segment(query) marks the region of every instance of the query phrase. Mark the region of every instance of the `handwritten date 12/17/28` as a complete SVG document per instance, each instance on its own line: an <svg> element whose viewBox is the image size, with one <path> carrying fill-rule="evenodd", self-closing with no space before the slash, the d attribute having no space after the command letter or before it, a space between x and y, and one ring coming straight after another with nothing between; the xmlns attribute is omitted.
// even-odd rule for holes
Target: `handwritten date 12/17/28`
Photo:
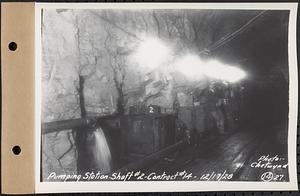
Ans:
<svg viewBox="0 0 300 196"><path fill-rule="evenodd" d="M226 169L224 172L218 173L214 172L214 171L210 173L203 174L200 178L200 180L207 181L222 181L231 180L233 176L233 174L231 173L227 173Z"/></svg>

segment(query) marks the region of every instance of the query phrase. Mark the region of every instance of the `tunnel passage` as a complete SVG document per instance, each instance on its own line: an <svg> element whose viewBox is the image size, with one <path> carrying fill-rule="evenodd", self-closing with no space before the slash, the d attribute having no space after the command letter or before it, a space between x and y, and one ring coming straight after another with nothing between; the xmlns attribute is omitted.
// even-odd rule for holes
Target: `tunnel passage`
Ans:
<svg viewBox="0 0 300 196"><path fill-rule="evenodd" d="M244 180L255 181L260 180L261 171L254 171L249 165L257 160L261 155L277 156L287 158L288 113L289 109L289 76L288 53L288 24L289 12L270 11L253 26L228 43L224 46L219 48L210 54L211 56L205 58L216 58L221 59L227 62L239 62L243 69L247 70L247 78L239 84L241 87L241 93L237 101L239 113L236 128L232 136L220 136L216 131L216 124L213 119L208 113L204 113L205 119L204 133L213 133L210 138L203 136L206 139L200 139L198 150L189 149L183 151L182 155L185 154L186 158L172 156L176 159L171 167L167 162L159 162L149 171L165 171L174 172L173 165L177 169L188 168L188 171L201 174L220 170L220 168L224 168L235 173L234 180ZM280 170L269 170L286 176L285 181L288 181L288 172ZM208 101L199 99L200 105ZM184 115L183 121L189 122L186 115ZM185 161L190 164L184 166L180 164ZM201 92L194 91L194 95L201 94ZM201 121L201 117L196 117L197 121ZM194 123L186 123L190 126Z"/></svg>
<svg viewBox="0 0 300 196"><path fill-rule="evenodd" d="M240 62L240 64L247 72L247 79L243 81L244 93L243 97L244 105L244 117L245 121L253 122L263 120L275 122L281 119L282 122L286 121L288 106L289 71L288 64L288 24L289 12L271 11L266 13L256 24L230 42L225 46L220 48L214 52L214 57L221 58L229 62L234 61Z"/></svg>
<svg viewBox="0 0 300 196"><path fill-rule="evenodd" d="M43 180L47 177L52 167L58 172L83 173L90 170L99 170L107 173L128 167L136 169L147 164L146 170L166 170L173 172L179 168L195 170L204 167L206 161L218 161L224 164L219 167L234 169L231 162L235 161L237 165L248 161L261 154L276 153L286 157L287 138L289 74L288 61L288 11L269 11L254 10L245 12L240 10L194 10L184 16L185 20L177 20L177 12L161 10L148 14L150 21L138 22L133 12L123 13L105 12L103 16L117 19L124 14L128 19L117 25L123 26L126 22L126 30L111 26L101 19L101 14L91 10L81 13L64 10L60 12L48 11L44 13L62 19L75 36L64 37L66 28L50 25L52 18L45 25L47 33L60 32L62 43L67 44L62 48L70 48L69 53L64 53L56 59L55 49L52 55L45 55L45 81L51 88L45 93L43 109L45 121L50 121L82 118L77 121L84 124L86 119L99 117L95 126L65 127L56 133L52 132L42 137L44 148L42 161L45 166ZM149 29L154 36L141 41L130 33L137 25L141 29ZM172 65L167 61L160 64L155 60L172 56ZM162 51L156 55L145 58L145 52L149 51L148 46L152 52ZM256 21L243 27L252 17L256 17ZM238 77L228 74L227 69L243 77ZM72 17L85 15L74 23ZM126 62L133 57L142 62ZM147 160L136 165L129 165L138 160ZM160 65L149 65L143 58ZM165 24L166 28L156 28L156 24ZM230 157L226 163L219 160L225 157ZM49 158L48 154L54 154L56 158ZM102 161L101 152L107 161ZM246 171L237 171L242 176ZM54 69L51 62L57 62ZM77 42L80 37L85 42ZM263 141L270 145L263 146ZM170 146L176 150L169 151ZM181 26L187 28L183 32ZM173 46L174 54L170 51ZM197 76L196 72L203 72Z"/></svg>

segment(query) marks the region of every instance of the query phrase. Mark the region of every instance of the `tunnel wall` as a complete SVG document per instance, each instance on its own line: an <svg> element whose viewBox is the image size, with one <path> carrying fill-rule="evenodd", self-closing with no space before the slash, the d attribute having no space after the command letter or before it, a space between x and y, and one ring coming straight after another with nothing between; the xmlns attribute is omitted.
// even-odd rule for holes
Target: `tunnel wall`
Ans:
<svg viewBox="0 0 300 196"><path fill-rule="evenodd" d="M80 110L78 110L78 101L77 90L78 76L76 66L73 65L79 65L78 52L75 43L75 37L69 35L74 35L76 30L70 21L73 18L68 14L51 14L48 12L44 12L44 19L42 37L42 93L42 122L50 122L58 120L64 120L78 118L80 117ZM64 131L42 135L42 180L46 180L51 172L56 172L56 174L73 173L77 173L76 150L74 138L71 130L64 130Z"/></svg>

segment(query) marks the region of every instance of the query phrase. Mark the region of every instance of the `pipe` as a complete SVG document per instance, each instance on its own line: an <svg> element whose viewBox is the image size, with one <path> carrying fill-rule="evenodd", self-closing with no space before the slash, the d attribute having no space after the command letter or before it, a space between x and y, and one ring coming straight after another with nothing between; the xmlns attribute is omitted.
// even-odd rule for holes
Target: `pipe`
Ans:
<svg viewBox="0 0 300 196"><path fill-rule="evenodd" d="M101 121L106 120L117 118L119 117L116 115L110 115L108 116L89 117L85 118L73 119L57 121L52 122L42 123L42 134L44 134L66 130L74 129L82 127L87 127L89 126L94 127L100 124Z"/></svg>
<svg viewBox="0 0 300 196"><path fill-rule="evenodd" d="M85 127L91 124L91 120L87 118L79 118L81 119L76 119L57 121L45 123L42 123L42 134L45 134L55 132L60 132L58 131L73 129L81 127Z"/></svg>
<svg viewBox="0 0 300 196"><path fill-rule="evenodd" d="M130 115L121 115L123 116L118 115L114 114L116 115L101 116L95 117L91 117L75 119L66 120L56 121L52 122L42 123L41 128L42 126L42 134L46 134L54 132L58 132L60 131L74 129L82 127L93 126L97 126L97 124L104 120L107 120L119 118L119 119ZM149 118L158 118L166 116L169 116L169 114L160 114L158 115L148 115ZM129 116L140 116L140 114L132 114ZM145 115L147 114L142 114Z"/></svg>

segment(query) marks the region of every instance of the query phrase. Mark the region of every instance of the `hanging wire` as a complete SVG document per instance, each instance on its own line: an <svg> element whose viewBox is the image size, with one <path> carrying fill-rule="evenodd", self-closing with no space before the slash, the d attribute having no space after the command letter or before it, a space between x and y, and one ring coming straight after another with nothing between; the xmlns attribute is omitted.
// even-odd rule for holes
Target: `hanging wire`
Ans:
<svg viewBox="0 0 300 196"><path fill-rule="evenodd" d="M252 18L238 29L227 36L222 37L222 38L213 44L208 47L204 48L201 52L200 50L200 54L204 53L208 53L226 44L235 38L243 32L253 23L260 17L268 11L269 10L265 10L263 11L262 11L258 14Z"/></svg>

